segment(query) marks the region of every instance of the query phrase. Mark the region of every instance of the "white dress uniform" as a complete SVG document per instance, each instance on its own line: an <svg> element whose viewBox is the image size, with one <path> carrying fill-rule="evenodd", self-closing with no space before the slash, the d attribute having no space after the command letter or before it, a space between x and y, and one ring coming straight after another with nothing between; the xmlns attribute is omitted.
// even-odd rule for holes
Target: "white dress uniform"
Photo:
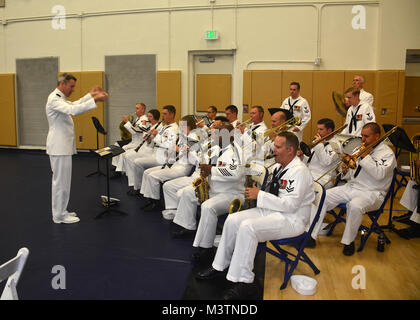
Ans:
<svg viewBox="0 0 420 320"><path fill-rule="evenodd" d="M370 105L373 106L374 98L372 94L368 92L361 88L359 96L360 102L361 103L365 103Z"/></svg>
<svg viewBox="0 0 420 320"><path fill-rule="evenodd" d="M359 106L350 106L347 112L345 124L348 126L342 130L341 134L357 136L361 137L361 132L363 127L366 123L375 122L376 118L373 109L371 105L364 103L359 103Z"/></svg>
<svg viewBox="0 0 420 320"><path fill-rule="evenodd" d="M189 175L190 175L196 160L196 156L193 156L193 153L197 153L195 151L189 152L182 151L183 145L188 146L188 140L197 141L197 136L192 132L188 137L179 139L178 145L181 149L179 159L172 165L166 165L162 169L162 165L153 167L145 170L143 174L142 182L140 192L145 197L157 200L160 200L160 183ZM190 161L190 157L194 158Z"/></svg>
<svg viewBox="0 0 420 320"><path fill-rule="evenodd" d="M347 245L353 242L358 233L358 230L362 222L363 214L366 212L378 209L381 205L389 188L392 181L394 169L396 166L396 160L393 152L385 143L380 143L371 153L363 158L359 158L356 163L357 165L356 169L350 169L343 178L349 180L346 184L332 188L327 190L324 205L322 209L319 221L315 227L311 238L316 239L321 227L321 225L327 211L334 209L339 203L346 203L346 224L341 243Z"/></svg>
<svg viewBox="0 0 420 320"><path fill-rule="evenodd" d="M420 224L420 215L419 211L418 204L419 191L412 188L418 184L413 180L410 180L407 185L405 190L400 200L400 204L402 205L409 210L413 212L410 218L410 220L416 223Z"/></svg>
<svg viewBox="0 0 420 320"><path fill-rule="evenodd" d="M154 146L153 152L142 157L134 159L133 174L133 188L138 191L141 187L143 174L146 169L159 165L163 165L167 162L168 156L175 151L175 146L177 142L178 132L179 126L175 123L171 123L173 124L166 125L161 128L156 136L153 140Z"/></svg>
<svg viewBox="0 0 420 320"><path fill-rule="evenodd" d="M224 225L222 235L216 255L212 265L215 270L222 271L229 267L227 279L233 282L239 282L252 283L254 279L253 264L258 243L276 239L297 236L303 233L307 224L309 223L312 209L312 203L315 198L312 186L313 180L309 170L297 156L285 168L281 168L279 164L275 164L275 169L270 187L270 192L260 191L257 198L257 207L229 215Z"/></svg>
<svg viewBox="0 0 420 320"><path fill-rule="evenodd" d="M294 133L298 138L299 142L302 141L303 131L306 126L309 122L311 118L311 111L308 103L306 99L300 96L294 99L290 96L284 100L280 108L280 109L284 109L290 112L293 116L297 116L301 118L301 124L297 127L301 130L297 132L292 131L292 127L289 131Z"/></svg>
<svg viewBox="0 0 420 320"><path fill-rule="evenodd" d="M132 137L131 142L121 147L126 151L136 148L142 141L145 130L147 131L150 126L149 124L142 124L143 121L148 121L146 114L135 120L134 123L128 122L123 125L131 133ZM124 164L124 153L119 155L112 158L112 165L116 166L116 171L123 172L125 171Z"/></svg>
<svg viewBox="0 0 420 320"><path fill-rule="evenodd" d="M59 89L55 89L49 96L46 105L46 113L49 125L49 129L46 144L46 152L49 156L53 174L52 181L52 214L54 219L59 220L63 219L66 213L70 195L72 164L71 156L76 153L74 130L74 124L71 116L75 116L96 108L96 103L92 96L89 94L74 102L67 101L65 96Z"/></svg>
<svg viewBox="0 0 420 320"><path fill-rule="evenodd" d="M239 149L241 153L242 164L248 163L247 162L250 157L255 158L264 158L264 152L263 135L267 128L267 127L263 120L262 122L256 124L252 123L250 127L245 129L240 141L238 139L238 130L235 130L235 142L237 145L241 145L243 146ZM256 141L253 137L254 132L256 136Z"/></svg>
<svg viewBox="0 0 420 320"><path fill-rule="evenodd" d="M149 143L144 140L138 144L135 149L131 149L122 154L123 156L123 165L128 180L128 184L130 187L134 186L134 170L135 166L134 163L135 159L147 156L154 152L154 145L153 141ZM163 127L161 121L151 126L149 130L154 129L159 130ZM140 147L137 151L135 150Z"/></svg>
<svg viewBox="0 0 420 320"><path fill-rule="evenodd" d="M217 145L215 148L219 149L219 154L216 166L212 167L211 174L208 178L209 190L209 199L201 204L201 216L199 224L193 244L194 247L208 248L212 248L215 239L218 216L228 212L228 208L231 201L237 197L243 201L244 195L244 182L243 167L238 164L238 160L237 151L234 151L235 147L230 144L221 150ZM175 216L173 222L187 229L192 230L196 230L196 214L198 202L195 192L195 188L191 185L183 189Z"/></svg>
<svg viewBox="0 0 420 320"><path fill-rule="evenodd" d="M330 140L319 143L311 149L311 157L304 157L304 163L306 163L308 167L311 172L312 176L315 181L331 169L337 164L340 159L340 157L332 148L330 143L335 141L333 137ZM323 184L326 189L332 187L332 183L331 179L335 177L335 172L333 171L326 175L318 181L322 186ZM325 185L328 181L329 183Z"/></svg>

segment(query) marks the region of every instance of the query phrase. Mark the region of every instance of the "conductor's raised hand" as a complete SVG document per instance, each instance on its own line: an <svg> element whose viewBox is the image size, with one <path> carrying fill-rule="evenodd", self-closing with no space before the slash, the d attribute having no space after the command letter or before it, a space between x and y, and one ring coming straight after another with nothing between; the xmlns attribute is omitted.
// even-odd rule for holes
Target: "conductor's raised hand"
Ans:
<svg viewBox="0 0 420 320"><path fill-rule="evenodd" d="M102 102L107 100L108 98L108 94L104 91L100 91L102 92L97 92L97 93L93 95L93 97L96 103L97 101Z"/></svg>

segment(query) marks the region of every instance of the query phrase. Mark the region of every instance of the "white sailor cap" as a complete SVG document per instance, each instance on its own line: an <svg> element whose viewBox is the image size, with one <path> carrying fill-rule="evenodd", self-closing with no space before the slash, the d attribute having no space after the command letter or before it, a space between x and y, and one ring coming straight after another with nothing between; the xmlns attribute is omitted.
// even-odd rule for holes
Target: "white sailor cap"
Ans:
<svg viewBox="0 0 420 320"><path fill-rule="evenodd" d="M299 293L303 295L314 295L316 291L317 281L314 279L310 277L301 275L294 275L290 277L291 281L291 284L293 289Z"/></svg>

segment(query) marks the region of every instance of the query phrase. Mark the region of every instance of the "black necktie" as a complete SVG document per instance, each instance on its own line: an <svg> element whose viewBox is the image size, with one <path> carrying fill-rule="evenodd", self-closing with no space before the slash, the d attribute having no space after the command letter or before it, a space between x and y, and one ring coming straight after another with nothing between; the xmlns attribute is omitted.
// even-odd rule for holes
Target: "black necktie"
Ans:
<svg viewBox="0 0 420 320"><path fill-rule="evenodd" d="M273 177L271 182L270 184L269 193L273 194L277 196L278 194L279 189L280 185L280 180L282 176L286 173L288 169L287 169L283 171L279 174L281 167L277 168L276 168L273 173Z"/></svg>
<svg viewBox="0 0 420 320"><path fill-rule="evenodd" d="M309 158L308 159L307 163L309 164L310 163L315 152L316 151L312 151L312 152Z"/></svg>
<svg viewBox="0 0 420 320"><path fill-rule="evenodd" d="M290 96L288 99L288 104L290 108L289 110L292 116L293 116L294 105L300 100L298 98L292 105L291 103Z"/></svg>
<svg viewBox="0 0 420 320"><path fill-rule="evenodd" d="M357 114L359 110L361 105L358 105L354 114L352 112L352 116L350 122L349 133L352 133L353 129L353 126L355 131L356 131L357 125Z"/></svg>
<svg viewBox="0 0 420 320"><path fill-rule="evenodd" d="M360 172L362 168L359 164L355 172L354 177L355 179L357 177Z"/></svg>

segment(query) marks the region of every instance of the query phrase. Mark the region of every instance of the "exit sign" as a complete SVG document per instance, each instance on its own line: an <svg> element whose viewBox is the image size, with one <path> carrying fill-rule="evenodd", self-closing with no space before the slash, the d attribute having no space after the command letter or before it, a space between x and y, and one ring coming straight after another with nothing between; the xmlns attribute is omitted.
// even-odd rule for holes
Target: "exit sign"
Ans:
<svg viewBox="0 0 420 320"><path fill-rule="evenodd" d="M205 34L205 39L208 40L215 40L219 38L219 32L216 30L207 30Z"/></svg>

